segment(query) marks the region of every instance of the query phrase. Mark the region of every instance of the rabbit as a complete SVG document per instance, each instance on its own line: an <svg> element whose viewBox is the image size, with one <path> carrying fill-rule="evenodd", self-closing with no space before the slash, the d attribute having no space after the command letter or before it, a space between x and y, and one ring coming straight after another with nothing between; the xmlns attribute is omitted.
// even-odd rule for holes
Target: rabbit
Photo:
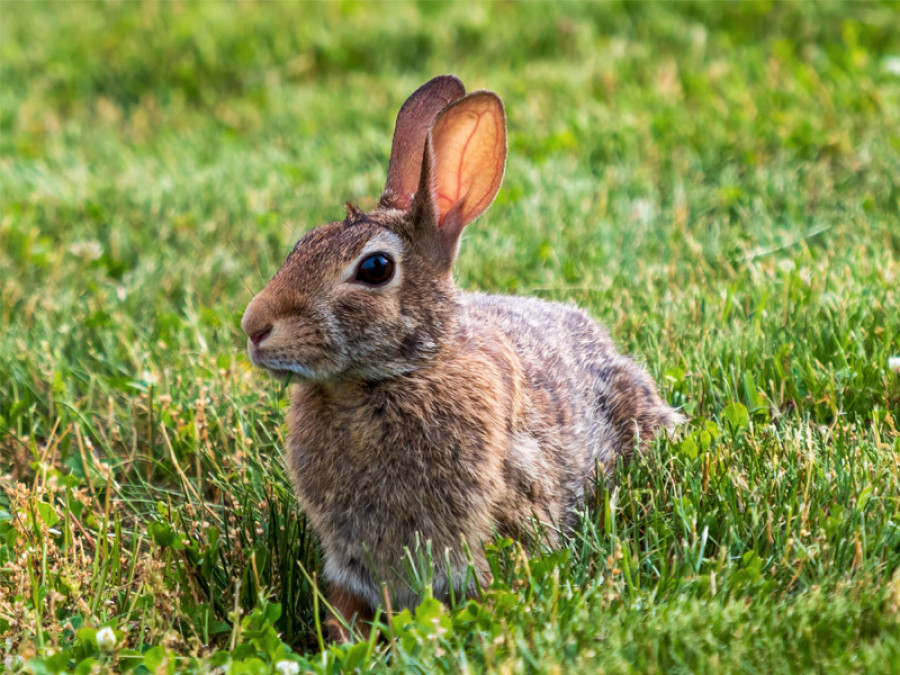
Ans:
<svg viewBox="0 0 900 675"><path fill-rule="evenodd" d="M433 543L433 594L441 599L471 597L492 578L482 544L499 535L527 540L537 521L548 524L541 536L549 547L557 544L560 530L572 524L593 478L606 478L618 460L626 460L663 429L671 431L683 418L659 397L653 378L630 359L618 353L606 330L577 307L530 298L463 292L455 286L452 273L463 229L489 207L501 186L507 153L505 111L499 96L485 89L467 94L458 78L447 74L428 81L410 96L398 113L384 191L376 208L367 213L348 203L344 220L316 227L301 238L273 278L249 304L241 320L252 363L295 381L288 417L287 461L301 505L321 543L332 611L328 623L333 639L348 640L347 623L354 621L366 633L376 607L388 600L393 608L413 608L419 599L404 577L404 551L427 539Z"/></svg>

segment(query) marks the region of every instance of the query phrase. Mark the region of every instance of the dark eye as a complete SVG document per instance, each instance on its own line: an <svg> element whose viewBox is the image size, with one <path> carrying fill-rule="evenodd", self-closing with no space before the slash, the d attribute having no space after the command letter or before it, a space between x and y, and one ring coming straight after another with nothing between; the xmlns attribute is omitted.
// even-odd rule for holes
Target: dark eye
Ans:
<svg viewBox="0 0 900 675"><path fill-rule="evenodd" d="M392 278L394 270L394 261L384 253L375 253L363 259L358 268L356 279L366 284L375 286L385 284Z"/></svg>

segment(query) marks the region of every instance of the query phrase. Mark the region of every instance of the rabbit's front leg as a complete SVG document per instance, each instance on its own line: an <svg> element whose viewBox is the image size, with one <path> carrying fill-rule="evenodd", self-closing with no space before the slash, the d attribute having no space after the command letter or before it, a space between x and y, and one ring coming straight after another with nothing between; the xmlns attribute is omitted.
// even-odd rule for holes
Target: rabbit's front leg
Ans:
<svg viewBox="0 0 900 675"><path fill-rule="evenodd" d="M351 634L345 623L356 629L363 639L368 639L372 621L374 617L371 609L367 602L351 591L337 586L332 586L329 596L329 603L332 609L325 622L329 638L333 641L339 643L346 643L350 641Z"/></svg>

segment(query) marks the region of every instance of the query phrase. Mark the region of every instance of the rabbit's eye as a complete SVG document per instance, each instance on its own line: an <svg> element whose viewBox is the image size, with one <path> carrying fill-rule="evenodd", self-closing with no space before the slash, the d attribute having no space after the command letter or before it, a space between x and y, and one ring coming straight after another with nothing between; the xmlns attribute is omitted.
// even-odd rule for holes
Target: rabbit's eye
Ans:
<svg viewBox="0 0 900 675"><path fill-rule="evenodd" d="M392 278L394 270L394 261L384 253L375 253L365 258L360 264L357 273L356 279L366 284L375 286L385 284Z"/></svg>

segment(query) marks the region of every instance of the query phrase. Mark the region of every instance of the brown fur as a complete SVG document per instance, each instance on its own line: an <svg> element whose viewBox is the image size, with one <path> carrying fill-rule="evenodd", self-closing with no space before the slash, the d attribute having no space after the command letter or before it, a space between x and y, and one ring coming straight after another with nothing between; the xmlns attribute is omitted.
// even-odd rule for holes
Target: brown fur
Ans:
<svg viewBox="0 0 900 675"><path fill-rule="evenodd" d="M291 372L301 381L294 391L289 416L288 461L300 501L322 543L333 603L341 616L369 621L386 583L393 608L411 607L417 599L402 573L404 548L413 549L418 539L432 541L435 595L471 595L475 583L488 581L490 573L480 545L498 533L527 539L534 517L555 527L545 528L546 544L556 544L555 526L567 526L596 466L607 475L618 458L626 458L663 428L672 429L681 417L661 400L648 373L617 352L607 333L578 308L534 299L461 293L450 275L461 230L494 198L505 159L502 103L489 91L458 98L438 115L433 97L442 100L457 86L437 78L414 93L405 110L425 110L450 131L435 140L428 130L423 157L397 154L397 134L432 128L435 120L398 120L391 171L408 183L413 168L421 172L418 190L405 210L393 208L399 188L370 214L349 207L346 221L324 225L304 235L273 279L248 306L242 322L253 362L280 374ZM396 265L395 278L380 288L355 281L355 262L375 251L389 253ZM478 576L465 587L466 544ZM456 175L464 177L451 184L456 201L436 197ZM465 177L480 168L494 173L466 184ZM339 640L347 637L333 617L331 631ZM422 147L417 140L399 146Z"/></svg>

